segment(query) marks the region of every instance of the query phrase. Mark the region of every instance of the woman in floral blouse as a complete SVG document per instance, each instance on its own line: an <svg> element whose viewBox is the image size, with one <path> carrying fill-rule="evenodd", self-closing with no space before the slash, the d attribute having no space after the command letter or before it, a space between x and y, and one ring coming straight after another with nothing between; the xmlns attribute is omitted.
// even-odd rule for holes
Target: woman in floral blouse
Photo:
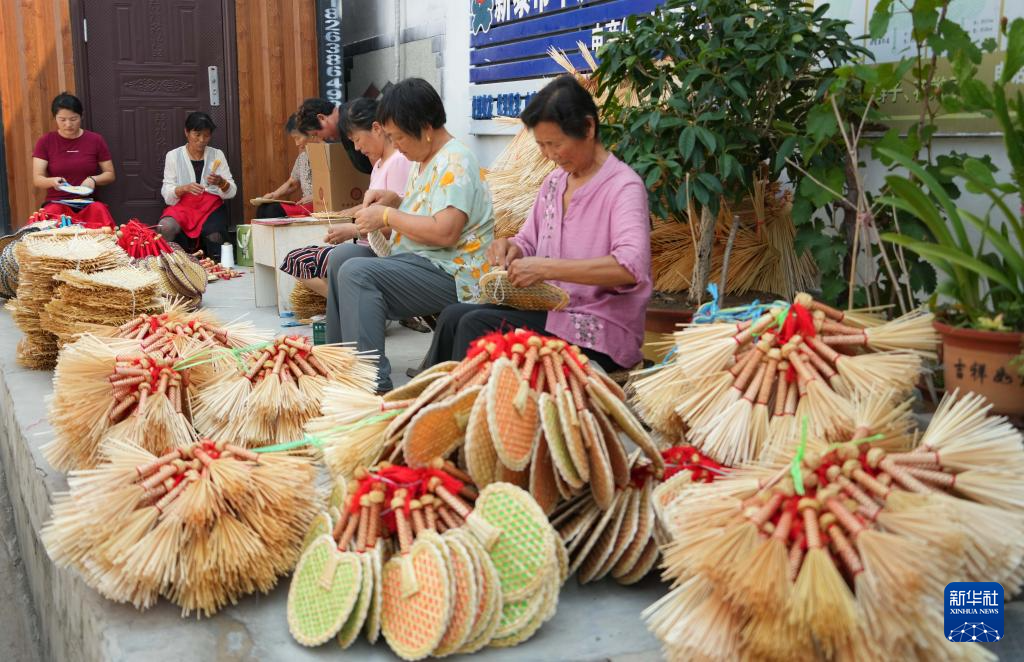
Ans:
<svg viewBox="0 0 1024 662"><path fill-rule="evenodd" d="M634 367L642 358L645 312L652 290L647 192L639 176L605 149L600 140L597 108L592 96L571 76L558 77L539 92L520 115L525 125L531 129L543 154L559 165L544 181L524 226L513 239L498 239L487 249L490 265L507 270L512 284L525 287L545 280L568 291L570 300L565 310L554 312L514 310L505 306L458 304L447 307L440 316L425 366L464 357L469 344L481 335L496 329L522 327L560 337L576 345L608 371Z"/></svg>
<svg viewBox="0 0 1024 662"><path fill-rule="evenodd" d="M368 247L343 243L331 251L328 261L327 342L355 342L359 350L376 350L380 356L378 367L378 392L391 389L390 364L385 354L385 321L439 313L448 304L476 300L480 275L487 267L486 249L493 237L493 207L484 176L472 152L445 130L446 114L440 97L431 85L422 79L412 78L399 82L382 97L376 118L398 151L413 162L404 198L391 191L372 190L367 193L362 210L356 213L356 226L361 234L391 228L392 253L387 258L375 258Z"/></svg>

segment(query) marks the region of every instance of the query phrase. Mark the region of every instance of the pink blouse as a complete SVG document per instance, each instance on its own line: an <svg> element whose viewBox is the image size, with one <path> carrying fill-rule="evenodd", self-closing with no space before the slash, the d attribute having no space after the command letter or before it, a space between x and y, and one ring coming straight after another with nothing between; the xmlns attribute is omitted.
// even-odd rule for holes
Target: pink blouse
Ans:
<svg viewBox="0 0 1024 662"><path fill-rule="evenodd" d="M569 292L570 302L566 309L547 313L546 331L572 343L607 354L620 366L630 369L642 359L646 307L652 292L649 213L647 192L639 175L613 155L610 155L594 177L574 192L567 213L561 207L567 185L568 173L557 167L545 180L525 224L513 240L522 250L524 255L565 259L588 259L610 255L634 276L635 285L612 288L555 281L551 282Z"/></svg>
<svg viewBox="0 0 1024 662"><path fill-rule="evenodd" d="M412 163L396 149L388 159L378 161L374 166L370 175L369 189L386 190L395 192L400 196L404 196Z"/></svg>

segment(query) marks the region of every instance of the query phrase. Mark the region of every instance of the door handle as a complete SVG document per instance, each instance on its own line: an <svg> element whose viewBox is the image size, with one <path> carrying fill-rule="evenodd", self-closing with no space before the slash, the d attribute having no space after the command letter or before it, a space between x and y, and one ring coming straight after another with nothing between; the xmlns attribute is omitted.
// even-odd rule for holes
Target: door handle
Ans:
<svg viewBox="0 0 1024 662"><path fill-rule="evenodd" d="M219 83L218 66L208 66L208 76L209 102L211 107L218 107L220 104Z"/></svg>

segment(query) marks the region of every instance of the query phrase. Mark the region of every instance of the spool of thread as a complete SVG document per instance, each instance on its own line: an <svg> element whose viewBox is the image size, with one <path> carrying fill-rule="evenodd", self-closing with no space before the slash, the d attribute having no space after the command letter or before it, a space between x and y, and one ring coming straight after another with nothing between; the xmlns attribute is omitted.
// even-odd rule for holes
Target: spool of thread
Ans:
<svg viewBox="0 0 1024 662"><path fill-rule="evenodd" d="M235 266L234 257L234 249L232 243L223 243L221 249L221 266L227 269L233 268Z"/></svg>

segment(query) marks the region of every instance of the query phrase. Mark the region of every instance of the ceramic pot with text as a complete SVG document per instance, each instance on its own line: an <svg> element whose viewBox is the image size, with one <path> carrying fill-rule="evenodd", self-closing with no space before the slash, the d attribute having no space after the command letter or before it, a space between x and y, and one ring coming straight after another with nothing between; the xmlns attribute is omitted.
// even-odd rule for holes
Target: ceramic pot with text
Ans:
<svg viewBox="0 0 1024 662"><path fill-rule="evenodd" d="M937 321L934 325L942 337L942 355L946 390L951 391L958 388L962 392L972 391L984 396L993 404L992 413L1014 416L1024 416L1024 378L1015 366L1010 365L1011 361L1021 354L1024 333L988 331L953 327Z"/></svg>

